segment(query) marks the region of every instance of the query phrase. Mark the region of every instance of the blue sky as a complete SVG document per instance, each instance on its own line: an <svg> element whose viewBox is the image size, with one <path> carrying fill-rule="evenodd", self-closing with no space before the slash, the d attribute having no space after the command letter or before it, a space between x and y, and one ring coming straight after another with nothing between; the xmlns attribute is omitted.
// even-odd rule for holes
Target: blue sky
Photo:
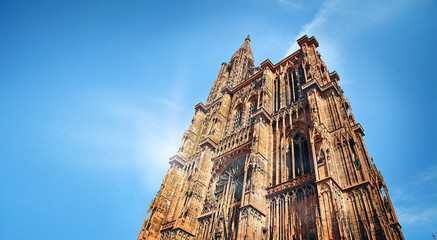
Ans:
<svg viewBox="0 0 437 240"><path fill-rule="evenodd" d="M268 58L275 63L296 49L295 41L304 34L316 37L320 44L319 50L330 71L336 70L340 76L340 83L352 106L355 118L366 130L365 140L369 153L384 176L405 235L407 239L432 239L431 232L437 233L437 174L436 81L437 3L433 1L304 1L296 0L186 1L47 1L0 1L0 160L0 231L5 239L135 239L146 214L147 207L154 196L168 168L168 158L174 155L183 133L188 128L196 103L205 101L222 62L228 62L249 32L256 65Z"/></svg>

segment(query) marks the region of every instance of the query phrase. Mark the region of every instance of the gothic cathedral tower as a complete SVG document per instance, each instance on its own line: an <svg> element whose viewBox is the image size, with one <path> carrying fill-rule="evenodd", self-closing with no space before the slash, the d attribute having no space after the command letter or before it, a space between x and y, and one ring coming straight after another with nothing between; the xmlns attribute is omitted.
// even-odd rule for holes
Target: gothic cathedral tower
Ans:
<svg viewBox="0 0 437 240"><path fill-rule="evenodd" d="M274 65L268 59L255 68L249 35L228 63L222 63L218 76L213 85L205 105L200 103L195 106L195 114L189 128L183 135L179 150L170 160L170 167L158 193L149 208L137 239L206 239L270 239L274 240L315 239L323 240L338 239L404 239L399 223L382 176L369 156L363 141L364 131L360 124L355 122L351 107L338 83L340 79L336 72L329 72L317 51L318 43L314 37L309 38L305 35L297 41L300 49Z"/></svg>

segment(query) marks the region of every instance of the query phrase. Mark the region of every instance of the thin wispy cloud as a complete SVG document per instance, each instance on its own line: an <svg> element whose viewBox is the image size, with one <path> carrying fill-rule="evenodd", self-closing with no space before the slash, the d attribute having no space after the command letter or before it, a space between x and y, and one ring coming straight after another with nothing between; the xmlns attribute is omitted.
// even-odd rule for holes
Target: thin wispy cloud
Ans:
<svg viewBox="0 0 437 240"><path fill-rule="evenodd" d="M430 183L430 182L434 183L437 182L437 164L429 168L418 176L417 180L413 183L418 186L425 183Z"/></svg>
<svg viewBox="0 0 437 240"><path fill-rule="evenodd" d="M55 142L64 146L72 152L78 152L80 156L73 158L65 158L66 164L85 169L136 169L139 175L144 176L144 183L151 188L159 185L168 167L168 159L176 153L180 138L185 128L185 123L181 123L176 120L184 117L176 114L174 108L180 108L178 101L172 101L159 97L155 97L151 95L138 97L141 101L131 96L113 92L99 92L92 91L79 95L76 99L76 104L81 106L78 110L64 109L58 113L69 121L56 121L47 126L46 137L51 142ZM145 102L150 104L141 105L137 102ZM88 114L86 118L80 117Z"/></svg>
<svg viewBox="0 0 437 240"><path fill-rule="evenodd" d="M345 49L343 45L348 42L356 36L366 31L373 26L389 24L395 19L400 17L414 7L415 3L411 1L389 1L381 3L379 2L368 2L352 1L348 2L336 0L327 0L320 4L318 11L310 21L302 26L299 32L294 38L290 46L286 51L284 57L288 56L300 48L295 40L307 34L309 38L314 35L320 44L319 51L327 65L334 69L339 69L344 62ZM342 85L347 83L342 81ZM351 79L348 83L352 82Z"/></svg>
<svg viewBox="0 0 437 240"><path fill-rule="evenodd" d="M343 61L341 57L341 44L339 44L339 38L343 35L338 32L335 32L335 28L330 27L332 15L337 11L338 4L339 4L337 0L327 0L320 5L319 9L311 21L304 25L302 27L299 32L294 38L294 40L290 47L287 50L284 56L285 57L291 54L300 48L296 41L296 40L305 35L311 36L315 36L319 42L321 46L319 50L321 53L324 60L331 68L336 69Z"/></svg>
<svg viewBox="0 0 437 240"><path fill-rule="evenodd" d="M334 1L328 0L323 3L319 9L319 10L311 22L308 23L303 26L300 31L295 37L295 39L298 39L304 35L313 33L314 32L325 22L327 18L330 11L330 8L333 2ZM289 48L286 53L284 57L288 56L294 52L299 49L299 44L298 46L297 42L293 42L293 43Z"/></svg>
<svg viewBox="0 0 437 240"><path fill-rule="evenodd" d="M399 221L404 224L411 225L417 225L415 224L424 225L428 225L433 224L437 222L437 207L434 206L426 207L411 205L413 206L405 207L398 207L396 210Z"/></svg>
<svg viewBox="0 0 437 240"><path fill-rule="evenodd" d="M141 166L138 170L142 172L146 182L150 186L155 185L159 185L168 167L168 159L176 153L180 138L179 134L183 132L184 125L171 120L168 115L174 114L171 109L178 107L178 103L169 101L161 98L148 97L153 99L156 105L158 102L163 111L159 113L158 112L149 110L132 102L127 101L119 102L112 109L112 113L114 117L127 121L133 128L134 136L125 136L128 137L133 137L132 143L133 149L133 161L131 164Z"/></svg>
<svg viewBox="0 0 437 240"><path fill-rule="evenodd" d="M429 198L424 198L423 196L431 197L433 195L436 188L435 183L437 179L437 164L411 176L411 180L408 184L404 184L401 188L396 188L392 190L391 195L392 200L396 203L396 211L400 222L407 225L426 224L431 225L437 223L437 207L433 202L429 202ZM423 194L418 194L418 191L423 191ZM413 192L412 189L418 189Z"/></svg>

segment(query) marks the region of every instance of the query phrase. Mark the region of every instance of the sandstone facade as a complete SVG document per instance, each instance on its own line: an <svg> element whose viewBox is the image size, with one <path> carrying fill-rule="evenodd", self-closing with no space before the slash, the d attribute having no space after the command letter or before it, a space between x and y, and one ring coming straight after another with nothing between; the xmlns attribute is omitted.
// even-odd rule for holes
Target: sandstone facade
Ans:
<svg viewBox="0 0 437 240"><path fill-rule="evenodd" d="M189 128L183 135L178 152L170 160L170 167L158 193L149 208L138 239L293 239L404 239L401 228L392 205L384 179L369 156L363 141L364 131L360 124L356 123L350 105L338 83L340 79L336 72L329 72L317 50L318 44L316 38L304 36L297 41L301 49L274 65L268 59L255 68L249 35L229 62L222 64L205 105L201 103L195 106L195 114Z"/></svg>

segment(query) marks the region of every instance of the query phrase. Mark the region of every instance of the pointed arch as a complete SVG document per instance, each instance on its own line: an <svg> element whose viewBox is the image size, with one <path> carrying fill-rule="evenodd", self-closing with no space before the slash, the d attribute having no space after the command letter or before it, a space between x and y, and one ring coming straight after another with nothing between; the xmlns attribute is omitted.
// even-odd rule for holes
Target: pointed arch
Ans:
<svg viewBox="0 0 437 240"><path fill-rule="evenodd" d="M294 136L293 138L294 150L295 168L295 172L296 176L301 176L303 175L314 171L313 167L311 163L311 157L308 139L302 132L298 131Z"/></svg>

